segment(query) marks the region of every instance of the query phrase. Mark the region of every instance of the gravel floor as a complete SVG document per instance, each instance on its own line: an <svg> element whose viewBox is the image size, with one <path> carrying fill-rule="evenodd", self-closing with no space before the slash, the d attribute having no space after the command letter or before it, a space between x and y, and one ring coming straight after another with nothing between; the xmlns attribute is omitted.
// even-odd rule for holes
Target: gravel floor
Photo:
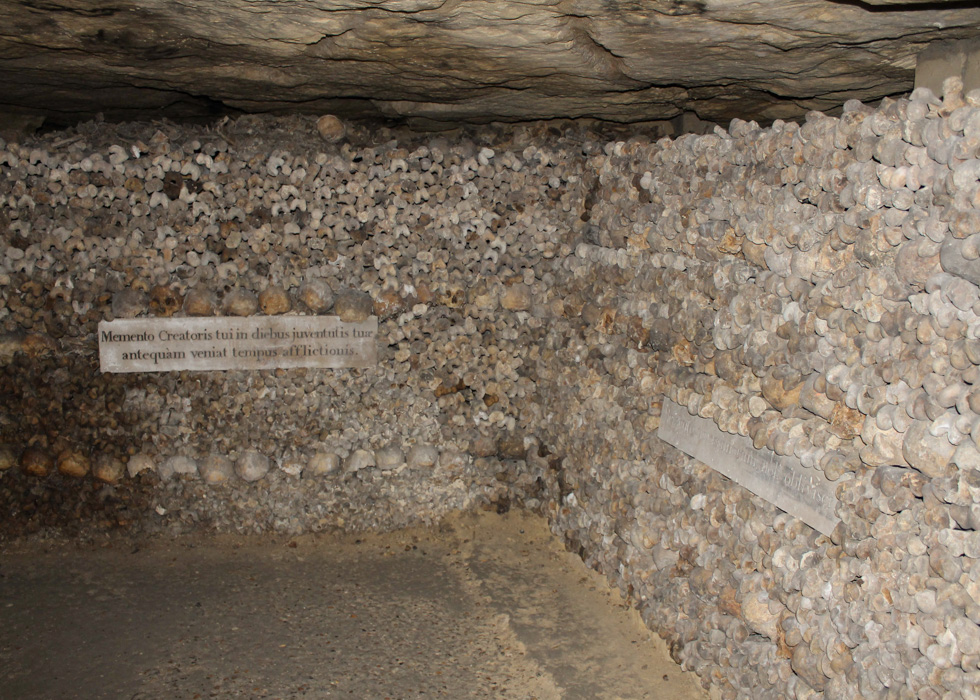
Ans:
<svg viewBox="0 0 980 700"><path fill-rule="evenodd" d="M118 540L101 547L23 541L5 544L0 566L0 697L9 698L290 698L661 698L679 700L705 697L692 676L682 673L638 619L600 577L560 547L541 518L517 513L453 516L435 528L356 537L316 536L250 539L222 537L143 541Z"/></svg>

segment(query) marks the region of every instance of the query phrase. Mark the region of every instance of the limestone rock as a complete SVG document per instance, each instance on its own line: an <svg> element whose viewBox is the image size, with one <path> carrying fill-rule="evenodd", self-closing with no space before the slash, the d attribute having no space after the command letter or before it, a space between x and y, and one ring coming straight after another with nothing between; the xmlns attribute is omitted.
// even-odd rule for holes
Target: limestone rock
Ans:
<svg viewBox="0 0 980 700"><path fill-rule="evenodd" d="M30 115L12 114L4 112L0 114L0 138L10 141L20 140L24 138L33 135L44 123L44 117Z"/></svg>
<svg viewBox="0 0 980 700"><path fill-rule="evenodd" d="M231 0L187 16L180 6L137 0L130 6L91 13L81 0L67 0L55 7L5 3L0 9L0 68L5 73L5 100L11 112L118 116L209 117L216 103L246 111L307 110L311 113L407 119L419 124L585 117L629 122L662 119L696 111L702 119L727 121L738 114L771 119L803 116L808 110L837 107L849 97L869 101L910 90L917 52L932 40L975 37L978 20L969 3L905 11L900 0L874 0L891 5L889 12L869 13L862 6L810 0L753 3L653 2L649 4L591 3L574 11L557 4L398 2L390 12L352 0L333 2L326 16L318 4L266 3L257 21L251 2ZM341 132L334 118L322 117L318 132L330 142ZM857 44L874 44L876 51L853 51ZM23 36L31 37L30 50L24 53Z"/></svg>

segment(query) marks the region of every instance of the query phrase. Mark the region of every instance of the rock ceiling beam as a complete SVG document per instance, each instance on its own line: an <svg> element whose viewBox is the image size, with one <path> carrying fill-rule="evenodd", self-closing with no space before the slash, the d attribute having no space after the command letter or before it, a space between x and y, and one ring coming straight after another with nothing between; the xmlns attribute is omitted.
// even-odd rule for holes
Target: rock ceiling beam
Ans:
<svg viewBox="0 0 980 700"><path fill-rule="evenodd" d="M917 53L934 41L968 38L980 31L980 9L971 2L902 3L895 0L832 2L825 0L397 0L386 2L357 0L11 0L0 5L0 108L9 112L42 114L57 124L102 113L108 118L207 116L228 111L289 112L335 112L348 117L388 117L419 125L577 117L629 122L670 119L689 111L711 120L795 118L812 109L832 110L853 97L866 102L911 90Z"/></svg>

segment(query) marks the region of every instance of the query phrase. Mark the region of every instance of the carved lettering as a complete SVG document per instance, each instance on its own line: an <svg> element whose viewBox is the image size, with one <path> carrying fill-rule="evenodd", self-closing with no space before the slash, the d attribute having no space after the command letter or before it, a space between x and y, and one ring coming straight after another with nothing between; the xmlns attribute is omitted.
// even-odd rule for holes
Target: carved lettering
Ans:
<svg viewBox="0 0 980 700"><path fill-rule="evenodd" d="M376 338L377 318L373 317L359 323L344 323L334 316L265 316L261 317L161 318L137 318L100 323L98 333L101 367L102 372L127 372L239 370L309 367L338 368L371 366L377 363Z"/></svg>
<svg viewBox="0 0 980 700"><path fill-rule="evenodd" d="M838 503L834 485L819 470L807 469L794 457L782 457L767 449L756 449L748 438L722 432L713 421L688 414L688 410L666 399L663 406L658 437L723 474L786 512L799 518L822 533L829 535L839 521L835 511Z"/></svg>

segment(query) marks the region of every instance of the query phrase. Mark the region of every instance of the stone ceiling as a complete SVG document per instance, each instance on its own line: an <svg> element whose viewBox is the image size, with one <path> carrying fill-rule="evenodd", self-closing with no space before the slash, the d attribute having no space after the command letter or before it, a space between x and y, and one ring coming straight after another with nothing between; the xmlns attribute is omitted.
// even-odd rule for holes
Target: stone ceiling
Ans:
<svg viewBox="0 0 980 700"><path fill-rule="evenodd" d="M980 31L980 9L973 0L921 3L887 0L433 0L6 0L0 3L0 112L45 115L50 123L66 124L101 113L108 119L159 117L182 119L237 112L332 112L343 116L392 118L417 126L477 122L582 117L627 122L670 119L689 111L707 120L796 118L813 109L831 111L851 97L866 101L911 91L917 53L933 41L976 37Z"/></svg>

